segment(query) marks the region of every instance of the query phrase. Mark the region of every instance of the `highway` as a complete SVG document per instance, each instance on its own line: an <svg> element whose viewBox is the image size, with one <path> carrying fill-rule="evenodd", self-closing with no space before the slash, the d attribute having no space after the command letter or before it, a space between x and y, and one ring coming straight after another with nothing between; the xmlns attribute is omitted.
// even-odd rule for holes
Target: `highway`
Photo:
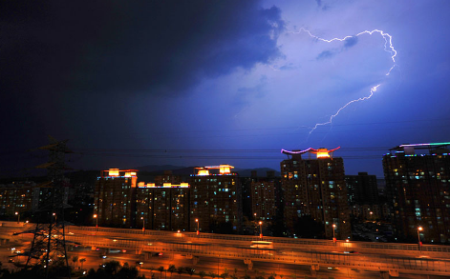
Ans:
<svg viewBox="0 0 450 279"><path fill-rule="evenodd" d="M70 251L70 253L85 254L87 267L96 267L106 260L99 255L107 255L108 260L114 259L132 264L141 261L145 262L140 267L141 272L147 275L151 273L150 266L158 267L163 264L166 268L171 264L184 267L189 266L209 272L223 273L226 267L230 274L237 268L239 274L265 272L267 278L275 270L287 276L324 274L337 278L380 278L380 273L407 278L447 278L450 274L450 253L446 250L448 246L436 245L425 245L420 251L417 245L356 242L342 242L334 243L330 241L265 237L264 240L274 243L272 249L250 248L252 240L258 240L253 236L222 235L201 233L198 237L195 233L182 233L159 231L146 231L127 229L84 227L67 227L66 239L92 250L85 251ZM7 226L0 228L0 237L14 241L31 241L32 233L13 236L14 232L31 230L33 225L27 224L20 228ZM155 253L163 253L163 257L152 257ZM110 253L114 251L122 251L119 253ZM176 274L181 277L188 275ZM155 275L161 275L157 270Z"/></svg>

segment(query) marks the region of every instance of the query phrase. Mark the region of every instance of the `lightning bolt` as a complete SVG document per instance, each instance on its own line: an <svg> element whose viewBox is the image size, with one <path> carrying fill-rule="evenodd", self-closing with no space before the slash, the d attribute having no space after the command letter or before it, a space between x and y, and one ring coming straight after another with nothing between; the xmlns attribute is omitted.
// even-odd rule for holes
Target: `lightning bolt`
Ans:
<svg viewBox="0 0 450 279"><path fill-rule="evenodd" d="M297 33L298 34L302 32L306 33L311 37L319 41L330 43L336 41L342 42L353 37L358 37L366 34L371 35L377 33L381 35L385 42L384 47L385 51L391 54L391 59L394 64L388 71L385 76L389 76L392 70L395 68L396 64L395 57L397 56L397 52L394 47L392 41L392 36L384 31L377 29L370 31L366 30L359 33L353 36L346 36L342 38L334 38L327 40L314 35L307 29L301 28ZM327 122L319 123L315 124L315 126L310 130L309 135L320 126L331 124L334 118L338 116L340 112L353 103L370 99L377 90L381 84L378 84L370 89L370 93L369 96L359 98L351 101L345 104L345 105L338 109L336 113L331 116Z"/></svg>
<svg viewBox="0 0 450 279"><path fill-rule="evenodd" d="M371 88L369 96L356 99L349 102L340 108L339 108L337 112L331 116L327 122L319 123L315 124L315 126L310 130L309 135L316 129L317 129L317 127L329 124L331 124L333 119L344 109L351 104L356 102L363 101L370 99L377 90L378 88L381 84L379 84Z"/></svg>

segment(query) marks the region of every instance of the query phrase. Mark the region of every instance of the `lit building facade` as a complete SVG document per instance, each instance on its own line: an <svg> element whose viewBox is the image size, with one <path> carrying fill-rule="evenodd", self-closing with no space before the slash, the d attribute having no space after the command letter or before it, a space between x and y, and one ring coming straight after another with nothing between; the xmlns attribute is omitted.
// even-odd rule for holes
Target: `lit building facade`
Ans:
<svg viewBox="0 0 450 279"><path fill-rule="evenodd" d="M350 205L357 204L378 204L379 200L377 183L377 179L375 175L370 175L366 172L359 172L358 175L346 175L345 177Z"/></svg>
<svg viewBox="0 0 450 279"><path fill-rule="evenodd" d="M391 208L391 216L397 235L401 238L413 240L417 239L418 229L423 228L419 233L422 240L429 243L450 243L450 154L448 149L449 143L402 144L383 156L383 166L386 183L386 195Z"/></svg>
<svg viewBox="0 0 450 279"><path fill-rule="evenodd" d="M158 176L156 180L162 184L139 182L138 184L137 170L128 170L110 169L105 171L98 177L95 189L94 212L97 216L97 221L100 226L115 226L144 228L156 230L175 230L185 231L189 230L189 184L183 182L176 184L166 181L178 181L178 177L173 177L171 173L167 172L162 176Z"/></svg>
<svg viewBox="0 0 450 279"><path fill-rule="evenodd" d="M155 185L164 185L164 183L178 184L183 183L182 178L181 176L175 175L173 174L171 170L166 170L163 175L159 175L155 177L154 182L155 180Z"/></svg>
<svg viewBox="0 0 450 279"><path fill-rule="evenodd" d="M256 212L257 219L268 220L272 219L276 214L277 207L275 201L275 181L271 181L260 179L257 181L251 181L251 197L252 211L255 215Z"/></svg>
<svg viewBox="0 0 450 279"><path fill-rule="evenodd" d="M166 182L159 186L154 183L147 183L139 182L136 193L136 227L143 227L154 230L189 231L189 196L190 188L188 183L184 183L174 184Z"/></svg>
<svg viewBox="0 0 450 279"><path fill-rule="evenodd" d="M283 149L282 153L287 154L290 158L281 162L281 174L282 188L284 199L284 218L287 230L292 233L299 219L305 216L309 216L317 222L321 223L324 226L325 238L333 238L333 225L335 225L335 234L338 239L344 239L350 236L351 232L348 203L343 160L342 158L332 158L330 154L339 148L329 150L322 148L318 149L308 148L309 149L298 151L288 151ZM302 159L302 155L306 153L311 153L316 154L317 159Z"/></svg>
<svg viewBox="0 0 450 279"><path fill-rule="evenodd" d="M196 173L191 175L190 216L190 229L193 231L199 229L200 231L213 232L215 228L226 223L230 225L233 231L238 231L242 217L241 201L241 197L238 174L230 171L234 166L226 165L221 165L217 166L211 166L199 167L195 169Z"/></svg>
<svg viewBox="0 0 450 279"><path fill-rule="evenodd" d="M381 218L382 214L381 207L379 203L379 197L378 190L377 179L375 175L370 175L366 172L359 172L358 175L346 175L345 178L347 188L348 198L348 203L351 208L351 212L353 216L367 220L375 220Z"/></svg>
<svg viewBox="0 0 450 279"><path fill-rule="evenodd" d="M111 168L112 169L102 171L101 176L97 178L95 187L94 208L94 213L97 214L97 221L100 226L118 226L129 227L134 225L135 221L133 212L135 211L135 197L137 182L137 170L122 170Z"/></svg>
<svg viewBox="0 0 450 279"><path fill-rule="evenodd" d="M33 182L14 182L7 185L0 185L0 216L7 216L12 217L16 215L15 213L21 214L26 212L30 212L38 209L38 205L40 190L38 186Z"/></svg>

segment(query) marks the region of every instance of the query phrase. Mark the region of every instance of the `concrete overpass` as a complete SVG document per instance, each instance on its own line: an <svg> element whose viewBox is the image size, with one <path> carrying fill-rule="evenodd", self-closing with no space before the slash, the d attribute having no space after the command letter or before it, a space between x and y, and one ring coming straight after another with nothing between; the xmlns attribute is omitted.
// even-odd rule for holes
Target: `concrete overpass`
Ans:
<svg viewBox="0 0 450 279"><path fill-rule="evenodd" d="M442 245L425 245L420 247L416 244L405 244L339 241L335 244L330 240L299 239L270 237L264 237L263 240L272 243L272 248L251 248L252 241L261 240L256 236L226 235L204 233L182 232L157 231L133 229L83 227L71 226L66 228L66 239L71 242L95 248L102 248L105 253L110 249L122 249L135 250L146 258L157 252L180 254L192 259L194 264L203 257L212 257L232 259L241 259L251 269L255 261L287 264L306 265L311 267L313 277L321 265L366 270L379 271L383 278L395 277L401 274L417 274L450 276L450 247ZM5 223L0 230L0 238L16 240L20 237L28 242L32 237L31 233L13 236L13 232L28 231L33 229L32 224L25 224L21 227L12 227L10 223Z"/></svg>

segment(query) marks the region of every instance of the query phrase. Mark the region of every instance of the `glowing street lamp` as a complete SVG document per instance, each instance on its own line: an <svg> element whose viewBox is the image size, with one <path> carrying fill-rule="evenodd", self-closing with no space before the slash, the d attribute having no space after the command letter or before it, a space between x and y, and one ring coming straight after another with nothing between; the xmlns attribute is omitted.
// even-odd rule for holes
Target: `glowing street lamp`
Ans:
<svg viewBox="0 0 450 279"><path fill-rule="evenodd" d="M254 233L256 236L257 232L257 228L258 224L257 219L257 213L252 214L254 215Z"/></svg>
<svg viewBox="0 0 450 279"><path fill-rule="evenodd" d="M143 222L143 224L142 231L145 232L145 221L144 217L141 217L141 219Z"/></svg>
<svg viewBox="0 0 450 279"><path fill-rule="evenodd" d="M98 230L98 215L96 214L94 214L93 217L96 221L96 227Z"/></svg>
<svg viewBox="0 0 450 279"><path fill-rule="evenodd" d="M262 239L263 238L262 229L262 221L259 221L260 231L260 238Z"/></svg>
<svg viewBox="0 0 450 279"><path fill-rule="evenodd" d="M332 224L333 238L333 242L336 243L335 231L336 225L337 224Z"/></svg>
<svg viewBox="0 0 450 279"><path fill-rule="evenodd" d="M199 220L197 219L195 219L195 221L197 224L197 235L199 235Z"/></svg>
<svg viewBox="0 0 450 279"><path fill-rule="evenodd" d="M20 223L20 216L19 212L15 212L15 216L16 214L18 218L17 223Z"/></svg>
<svg viewBox="0 0 450 279"><path fill-rule="evenodd" d="M418 242L419 250L422 245L422 243L420 239L420 233L423 229L423 227L419 226L417 229Z"/></svg>

